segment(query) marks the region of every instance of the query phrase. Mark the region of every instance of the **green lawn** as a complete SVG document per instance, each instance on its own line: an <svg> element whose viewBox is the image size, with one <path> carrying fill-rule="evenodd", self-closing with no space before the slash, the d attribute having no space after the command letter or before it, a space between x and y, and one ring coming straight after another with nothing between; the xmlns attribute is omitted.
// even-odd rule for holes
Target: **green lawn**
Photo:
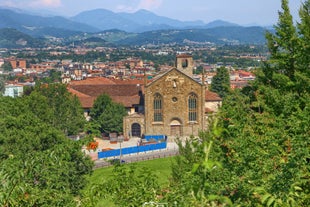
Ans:
<svg viewBox="0 0 310 207"><path fill-rule="evenodd" d="M156 176L157 174L159 184L163 187L165 187L169 182L169 178L171 175L171 166L172 162L174 159L173 157L169 157L167 158L162 158L153 160L143 161L135 163L125 164L123 164L127 166L134 165L138 168L143 167L150 169ZM94 170L94 172L90 178L89 179L88 185L86 188L86 190L91 187L94 183L102 183L103 181L111 176L113 176L113 172L114 166L103 168L102 168ZM114 206L113 202L108 200L102 200L98 203L97 207L109 206L112 207Z"/></svg>
<svg viewBox="0 0 310 207"><path fill-rule="evenodd" d="M174 158L173 157L169 157L167 158L163 158L145 161L138 162L134 163L124 164L127 166L134 165L138 168L141 167L145 167L151 170L158 176L159 180L158 180L160 185L163 185L168 184L168 178L170 177L171 173L171 164ZM93 175L89 178L89 185L100 182L113 175L113 171L114 167L112 166L110 167L102 168L94 170L94 171Z"/></svg>

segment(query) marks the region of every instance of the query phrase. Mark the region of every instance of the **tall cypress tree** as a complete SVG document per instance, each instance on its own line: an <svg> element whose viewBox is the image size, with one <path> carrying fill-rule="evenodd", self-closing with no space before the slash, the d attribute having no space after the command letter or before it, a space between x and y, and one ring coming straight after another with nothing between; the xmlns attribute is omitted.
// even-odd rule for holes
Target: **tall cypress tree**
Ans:
<svg viewBox="0 0 310 207"><path fill-rule="evenodd" d="M217 69L217 73L212 79L211 87L211 91L218 93L221 98L222 96L222 98L226 96L230 89L230 84L229 73L228 69L224 67L221 67Z"/></svg>
<svg viewBox="0 0 310 207"><path fill-rule="evenodd" d="M286 75L291 79L295 78L294 77L294 73L296 69L297 52L298 44L298 37L296 29L293 22L293 18L290 12L288 4L288 0L282 0L282 11L279 11L279 18L278 22L274 27L276 31L274 35L273 33L267 32L266 37L268 46L270 53L270 62L273 67L274 72L279 72Z"/></svg>
<svg viewBox="0 0 310 207"><path fill-rule="evenodd" d="M298 64L299 62L300 71L302 72L306 72L310 75L310 61L309 63L310 57L310 8L310 0L306 0L302 5L299 11L300 22L298 25L298 29L300 37L300 50Z"/></svg>

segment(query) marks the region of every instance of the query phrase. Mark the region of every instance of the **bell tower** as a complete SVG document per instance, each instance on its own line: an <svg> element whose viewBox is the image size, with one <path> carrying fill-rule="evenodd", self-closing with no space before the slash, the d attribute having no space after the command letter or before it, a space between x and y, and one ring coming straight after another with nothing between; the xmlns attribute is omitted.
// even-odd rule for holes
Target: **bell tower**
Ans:
<svg viewBox="0 0 310 207"><path fill-rule="evenodd" d="M187 75L191 77L193 76L193 59L191 55L187 54L181 54L176 56L176 68L181 71Z"/></svg>

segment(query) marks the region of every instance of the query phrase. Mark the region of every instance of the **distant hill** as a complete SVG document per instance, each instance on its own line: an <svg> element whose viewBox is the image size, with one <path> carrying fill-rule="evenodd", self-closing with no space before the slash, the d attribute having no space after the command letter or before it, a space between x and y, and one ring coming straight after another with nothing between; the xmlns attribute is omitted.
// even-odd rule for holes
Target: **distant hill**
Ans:
<svg viewBox="0 0 310 207"><path fill-rule="evenodd" d="M186 22L159 16L151 12L144 10L140 10L134 13L115 13L111 11L103 9L92 10L83 12L71 18L66 18L58 16L42 16L31 14L32 13L16 9L11 10L7 8L0 8L0 28L11 28L16 29L14 37L22 35L16 31L29 35L27 42L31 42L35 45L35 39L31 40L30 37L43 38L49 38L51 45L56 37L60 43L69 44L73 43L94 46L111 45L109 44L124 45L167 44L176 43L181 44L194 43L205 43L207 42L219 44L261 44L265 43L265 29L261 27L242 27L226 21L218 20L206 24L201 21ZM8 44L11 46L25 44L25 41L12 40L8 36L2 39L2 45ZM2 34L8 34L7 32Z"/></svg>
<svg viewBox="0 0 310 207"><path fill-rule="evenodd" d="M27 34L30 34L34 36L44 36L44 33L41 32L46 28L52 28L55 30L61 30L73 31L86 32L84 31L91 32L98 32L98 29L91 26L76 22L63 17L58 16L48 17L44 17L36 15L32 15L20 12L7 9L0 8L0 28L14 28L18 30Z"/></svg>
<svg viewBox="0 0 310 207"><path fill-rule="evenodd" d="M37 48L42 47L45 45L44 41L36 38L34 38L19 31L15 29L6 28L4 29L0 29L0 48L18 48L31 47L35 47Z"/></svg>
<svg viewBox="0 0 310 207"><path fill-rule="evenodd" d="M103 9L92 10L83 12L70 19L84 24L88 24L94 27L98 28L102 30L112 29L116 29L123 30L127 32L141 32L157 30L168 29L182 29L196 27L202 27L207 25L201 21L181 21L157 15L153 13L146 10L140 10L134 13L116 13L109 10Z"/></svg>
<svg viewBox="0 0 310 207"><path fill-rule="evenodd" d="M203 27L208 28L224 27L232 27L239 26L238 24L232 23L226 21L220 20L217 20L210 22Z"/></svg>
<svg viewBox="0 0 310 207"><path fill-rule="evenodd" d="M177 43L178 44L199 43L203 43L228 44L265 44L265 34L266 30L261 27L244 27L236 26L234 27L219 27L207 29L198 29L176 30L163 30L146 32L142 33L138 33L127 38L123 38L117 42L117 44L132 45L161 44Z"/></svg>
<svg viewBox="0 0 310 207"><path fill-rule="evenodd" d="M136 23L128 19L122 17L116 13L113 12L105 9L95 9L97 10L86 11L79 14L71 18L71 20L81 23L90 25L94 27L98 28L103 31L103 30L116 29L127 31L133 30L130 28L136 28L140 26Z"/></svg>

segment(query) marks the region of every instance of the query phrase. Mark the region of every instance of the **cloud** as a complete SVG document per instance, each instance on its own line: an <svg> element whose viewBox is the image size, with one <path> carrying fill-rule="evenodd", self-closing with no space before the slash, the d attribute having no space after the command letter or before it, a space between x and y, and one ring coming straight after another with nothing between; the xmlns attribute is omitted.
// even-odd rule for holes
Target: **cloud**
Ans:
<svg viewBox="0 0 310 207"><path fill-rule="evenodd" d="M0 6L13 7L16 5L14 2L7 0L8 1L4 1L0 2Z"/></svg>
<svg viewBox="0 0 310 207"><path fill-rule="evenodd" d="M119 12L135 12L141 9L144 9L152 11L158 8L162 5L163 0L130 0L132 1L125 3L127 4L121 3L123 4L117 4L115 8L116 11Z"/></svg>
<svg viewBox="0 0 310 207"><path fill-rule="evenodd" d="M33 7L42 7L40 6L47 7L60 7L62 5L61 0L37 0L33 1L29 4Z"/></svg>
<svg viewBox="0 0 310 207"><path fill-rule="evenodd" d="M162 0L141 0L138 6L138 9L142 9L151 10L155 9L161 6L162 4Z"/></svg>

